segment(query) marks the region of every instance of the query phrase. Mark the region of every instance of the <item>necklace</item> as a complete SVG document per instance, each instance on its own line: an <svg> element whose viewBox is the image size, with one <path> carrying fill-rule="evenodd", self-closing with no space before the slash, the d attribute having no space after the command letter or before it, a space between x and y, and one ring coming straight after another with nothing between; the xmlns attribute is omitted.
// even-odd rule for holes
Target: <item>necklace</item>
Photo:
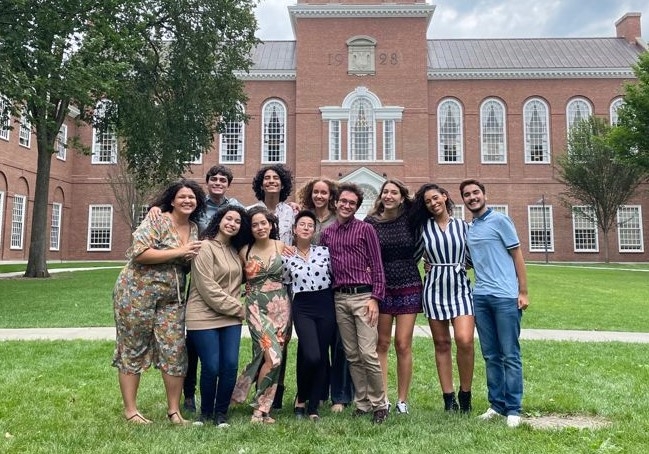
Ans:
<svg viewBox="0 0 649 454"><path fill-rule="evenodd" d="M301 255L305 257L308 256L308 255L310 251L310 247L305 250L303 250L300 248L296 246L296 248Z"/></svg>

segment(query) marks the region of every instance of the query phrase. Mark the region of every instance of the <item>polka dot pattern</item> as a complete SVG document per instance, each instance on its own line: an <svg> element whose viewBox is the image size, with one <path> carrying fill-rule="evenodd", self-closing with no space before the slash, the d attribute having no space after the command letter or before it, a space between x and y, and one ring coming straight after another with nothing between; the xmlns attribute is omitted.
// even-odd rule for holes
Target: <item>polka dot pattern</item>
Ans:
<svg viewBox="0 0 649 454"><path fill-rule="evenodd" d="M309 255L306 259L302 255L296 254L290 257L283 257L284 265L284 283L291 285L293 293L317 291L331 287L330 260L328 247L311 245Z"/></svg>

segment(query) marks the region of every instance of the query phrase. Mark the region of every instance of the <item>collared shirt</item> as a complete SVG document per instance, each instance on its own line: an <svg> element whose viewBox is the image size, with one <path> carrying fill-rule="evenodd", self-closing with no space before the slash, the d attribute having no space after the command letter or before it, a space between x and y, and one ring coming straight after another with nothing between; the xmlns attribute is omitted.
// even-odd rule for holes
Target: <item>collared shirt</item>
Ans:
<svg viewBox="0 0 649 454"><path fill-rule="evenodd" d="M220 209L226 206L226 205L243 206L237 199L233 198L221 197L221 204L216 204L209 195L206 197L205 210L203 215L198 222L200 232L204 231L207 227L212 218L216 213Z"/></svg>
<svg viewBox="0 0 649 454"><path fill-rule="evenodd" d="M381 257L378 237L374 228L370 225L353 217L349 222L342 224L337 221L323 231L320 240L321 245L328 247L331 259L331 266L333 278L334 289L344 286L355 285L372 285L372 297L381 303L385 296L385 277Z"/></svg>
<svg viewBox="0 0 649 454"><path fill-rule="evenodd" d="M330 266L330 256L327 247L311 245L308 260L298 254L288 257L282 257L284 264L284 283L290 284L293 294L304 292L318 291L331 287Z"/></svg>
<svg viewBox="0 0 649 454"><path fill-rule="evenodd" d="M469 250L475 272L475 283L473 295L489 295L510 298L517 298L519 292L518 281L513 259L510 254L510 250L521 246L512 220L507 216L488 208L486 212L478 218L474 218L470 225L467 237L467 246Z"/></svg>
<svg viewBox="0 0 649 454"><path fill-rule="evenodd" d="M292 228L293 226L295 213L292 207L287 202L279 202L273 212L278 219L279 238L285 245L293 245L293 235ZM262 206L267 209L267 207L263 201L258 201L258 202L247 207L247 210L255 206Z"/></svg>

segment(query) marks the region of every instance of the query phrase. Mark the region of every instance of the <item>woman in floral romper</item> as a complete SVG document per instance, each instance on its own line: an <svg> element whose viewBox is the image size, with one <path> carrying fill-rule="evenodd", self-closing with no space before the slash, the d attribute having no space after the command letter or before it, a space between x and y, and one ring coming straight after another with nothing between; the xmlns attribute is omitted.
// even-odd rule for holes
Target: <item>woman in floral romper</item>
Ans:
<svg viewBox="0 0 649 454"><path fill-rule="evenodd" d="M183 298L188 264L197 254L201 244L197 239L198 231L196 222L203 213L205 195L196 182L182 179L167 188L151 205L160 207L163 213L155 220L146 218L133 234L133 242L127 253L128 262L119 275L113 291L114 309L117 336L113 364L118 370L118 378L124 405L124 416L130 423L145 424L152 422L139 412L136 402L141 373L152 365L161 370L166 393L168 419L175 424L185 424L178 407L187 364L185 345L185 307Z"/></svg>
<svg viewBox="0 0 649 454"><path fill-rule="evenodd" d="M251 335L253 347L253 358L237 381L232 400L238 404L245 400L253 383L256 379L256 392L251 405L254 409L251 422L271 424L275 422L269 415L278 385L283 348L290 321L290 305L286 289L282 283L283 271L283 263L281 255L285 244L277 240L277 222L275 216L262 207L257 206L250 209L252 232L254 242L241 250L241 257L245 264L246 286L246 319Z"/></svg>

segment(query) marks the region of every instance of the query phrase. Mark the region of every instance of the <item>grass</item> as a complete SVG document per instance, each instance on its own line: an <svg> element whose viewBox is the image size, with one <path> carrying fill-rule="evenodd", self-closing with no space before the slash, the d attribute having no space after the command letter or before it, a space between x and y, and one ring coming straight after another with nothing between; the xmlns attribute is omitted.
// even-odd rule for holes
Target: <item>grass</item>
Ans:
<svg viewBox="0 0 649 454"><path fill-rule="evenodd" d="M213 426L176 428L166 422L162 382L157 371L143 374L139 401L141 411L156 422L144 428L125 424L121 416L121 404L115 370L109 365L114 343L96 341L6 342L0 350L0 360L5 366L1 380L3 392L0 396L0 429L5 436L0 441L0 453L113 453L118 452L151 453L222 452L249 453L295 453L384 452L537 453L644 452L649 444L646 422L649 418L649 397L645 391L649 367L645 346L630 344L590 344L555 342L523 341L526 394L524 400L526 416L553 413L598 415L612 421L611 427L595 430L540 431L527 426L516 430L507 429L503 421L481 422L476 419L444 414L430 339L419 339L414 342L415 369L410 399L411 414L403 417L393 414L383 426L373 426L367 418L352 419L350 411L336 416L324 408L320 424L294 420L290 407L273 414L279 421L273 426L250 426L251 408L244 404L233 408L228 429L219 429ZM475 412L486 408L483 362L477 358L474 386ZM293 362L288 366L286 404L295 390L294 367ZM240 361L242 365L249 360L250 340L243 339ZM394 375L390 375L390 390L395 391ZM393 355L390 360L393 373L395 363Z"/></svg>
<svg viewBox="0 0 649 454"><path fill-rule="evenodd" d="M96 262L98 261L83 261L81 262L51 262L47 264L48 270L70 268L83 268L106 267L121 267L125 263L122 261ZM26 270L26 263L12 263L10 264L0 264L0 273L23 272Z"/></svg>

